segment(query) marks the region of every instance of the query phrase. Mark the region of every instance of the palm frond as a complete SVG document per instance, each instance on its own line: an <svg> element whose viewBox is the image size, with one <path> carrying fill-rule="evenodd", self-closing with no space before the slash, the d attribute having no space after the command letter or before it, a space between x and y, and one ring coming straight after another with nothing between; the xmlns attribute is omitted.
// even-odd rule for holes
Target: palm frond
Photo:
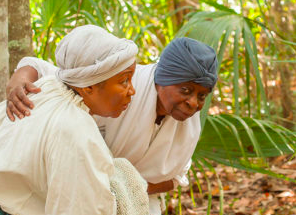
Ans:
<svg viewBox="0 0 296 215"><path fill-rule="evenodd" d="M296 133L288 130L280 126L268 121L254 119L247 117L241 117L234 115L229 115L224 114L216 116L209 116L205 124L204 129L193 156L193 160L198 160L202 158L213 160L219 163L254 172L259 172L280 178L285 178L285 176L270 171L263 159L267 157L273 157L285 154L291 154L295 153L296 141Z"/></svg>

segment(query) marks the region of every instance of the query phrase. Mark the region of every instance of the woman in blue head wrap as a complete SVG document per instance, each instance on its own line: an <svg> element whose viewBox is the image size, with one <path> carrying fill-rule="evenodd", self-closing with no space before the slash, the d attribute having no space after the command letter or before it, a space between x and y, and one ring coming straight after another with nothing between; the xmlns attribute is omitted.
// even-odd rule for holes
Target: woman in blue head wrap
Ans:
<svg viewBox="0 0 296 215"><path fill-rule="evenodd" d="M217 59L214 50L205 44L189 38L180 38L173 41L166 47L161 56L158 64L142 65L137 65L133 79L133 83L136 93L126 111L118 119L94 117L101 131L105 133L104 138L106 143L115 157L123 157L129 160L149 183L148 191L150 195L150 214L156 215L161 214L160 205L157 197L158 193L165 192L172 189L178 185L184 186L188 185L187 172L191 164L191 158L199 138L200 132L200 122L199 111L203 107L205 98L213 88L217 80ZM24 77L30 73L41 76L51 75L42 71L55 71L55 66L35 58L25 58L18 65L19 69L14 78L7 86L11 89L23 89L18 86L31 86L32 79ZM28 100L21 98L26 98L23 90L8 90L8 99L11 104L18 103L31 104ZM29 109L18 106L20 111ZM32 91L33 87L26 87L27 91Z"/></svg>
<svg viewBox="0 0 296 215"><path fill-rule="evenodd" d="M215 51L210 47L198 41L188 38L178 38L173 41L166 47L161 56L155 71L155 76L154 78L158 93L158 102L159 116L170 115L176 119L182 121L191 116L202 108L204 104L205 98L214 86L217 80L217 61Z"/></svg>

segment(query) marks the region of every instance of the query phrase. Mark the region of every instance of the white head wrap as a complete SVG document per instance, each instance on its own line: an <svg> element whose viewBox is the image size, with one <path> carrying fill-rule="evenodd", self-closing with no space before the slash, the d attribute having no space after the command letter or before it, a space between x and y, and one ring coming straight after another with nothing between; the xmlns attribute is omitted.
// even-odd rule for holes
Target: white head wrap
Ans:
<svg viewBox="0 0 296 215"><path fill-rule="evenodd" d="M134 42L130 40L118 38L100 27L92 25L84 25L86 26L77 27L62 39L57 48L55 53L57 64L59 69L56 73L56 77L63 82L75 87L85 87L97 84L117 74L133 64L136 59L136 56L138 49Z"/></svg>

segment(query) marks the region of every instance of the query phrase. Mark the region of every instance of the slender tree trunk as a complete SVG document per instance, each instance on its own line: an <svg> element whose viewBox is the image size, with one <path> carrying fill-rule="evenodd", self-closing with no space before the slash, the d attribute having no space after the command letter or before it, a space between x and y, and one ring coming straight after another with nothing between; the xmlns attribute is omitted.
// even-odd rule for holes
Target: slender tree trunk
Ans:
<svg viewBox="0 0 296 215"><path fill-rule="evenodd" d="M32 41L32 33L30 15L30 9L29 0L9 0L8 5L8 10L9 18L8 16L9 28L9 49L10 57L9 62L10 74L12 74L18 63L23 57L28 56L33 56Z"/></svg>
<svg viewBox="0 0 296 215"><path fill-rule="evenodd" d="M193 6L197 9L201 8L200 7L200 4L197 2L199 1L189 2L186 0L176 0L175 7L176 10L183 7L189 6ZM190 12L192 12L188 9L182 9L176 13L176 18L178 27L178 31L182 26L184 21L184 16Z"/></svg>
<svg viewBox="0 0 296 215"><path fill-rule="evenodd" d="M275 68L280 74L281 83L280 81L281 95L281 102L283 117L288 120L293 121L294 118L293 113L293 100L294 102L292 91L291 93L292 74L295 74L295 68L293 64L292 66L287 63L283 63L279 64L276 64ZM289 21L286 13L283 9L283 7L280 0L276 0L272 9L275 25L275 29L281 33L287 40L293 41L293 34L294 32L293 27ZM276 42L276 46L278 50L279 55L278 56L282 59L295 59L295 54L288 48L281 43ZM288 128L292 128L293 124L288 122L284 122L284 126Z"/></svg>
<svg viewBox="0 0 296 215"><path fill-rule="evenodd" d="M5 98L5 92L6 84L8 80L9 76L9 62L8 41L8 0L0 0L0 48L1 52L0 57L0 101L3 101Z"/></svg>
<svg viewBox="0 0 296 215"><path fill-rule="evenodd" d="M170 13L173 13L174 12L176 8L175 1L171 0L172 1L167 1L168 9ZM171 17L174 31L176 31L178 24L178 22L175 14L173 14L169 17Z"/></svg>

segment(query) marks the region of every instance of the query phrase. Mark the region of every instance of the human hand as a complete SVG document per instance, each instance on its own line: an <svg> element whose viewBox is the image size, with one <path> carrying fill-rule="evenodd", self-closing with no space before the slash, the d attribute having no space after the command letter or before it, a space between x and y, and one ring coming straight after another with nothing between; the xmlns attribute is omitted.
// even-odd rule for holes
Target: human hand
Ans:
<svg viewBox="0 0 296 215"><path fill-rule="evenodd" d="M42 90L41 89L36 87L35 85L30 82L22 80L23 79L19 80L18 78L12 78L9 82L6 89L7 99L7 104L6 111L7 115L11 121L15 121L15 117L14 114L20 119L30 115L30 109L34 109L34 105L33 102L28 99L27 94L30 93L38 93Z"/></svg>

